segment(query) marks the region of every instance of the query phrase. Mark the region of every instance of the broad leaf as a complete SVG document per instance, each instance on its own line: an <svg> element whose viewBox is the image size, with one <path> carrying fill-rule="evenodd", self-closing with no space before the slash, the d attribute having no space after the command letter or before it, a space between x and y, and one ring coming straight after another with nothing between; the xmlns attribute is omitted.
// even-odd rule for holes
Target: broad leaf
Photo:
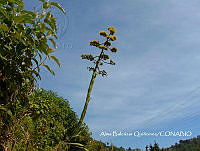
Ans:
<svg viewBox="0 0 200 151"><path fill-rule="evenodd" d="M54 56L49 56L58 64L59 68L61 65L58 59Z"/></svg>
<svg viewBox="0 0 200 151"><path fill-rule="evenodd" d="M55 43L54 39L50 38L49 39L53 45L55 49L57 48L56 41Z"/></svg>
<svg viewBox="0 0 200 151"><path fill-rule="evenodd" d="M66 12L63 7L56 2L50 2L50 5L56 6L58 8L65 14L66 14Z"/></svg>
<svg viewBox="0 0 200 151"><path fill-rule="evenodd" d="M48 48L47 50L47 54L49 54L55 52L55 50L51 48Z"/></svg>
<svg viewBox="0 0 200 151"><path fill-rule="evenodd" d="M54 71L47 65L46 64L42 64L51 74L55 75Z"/></svg>

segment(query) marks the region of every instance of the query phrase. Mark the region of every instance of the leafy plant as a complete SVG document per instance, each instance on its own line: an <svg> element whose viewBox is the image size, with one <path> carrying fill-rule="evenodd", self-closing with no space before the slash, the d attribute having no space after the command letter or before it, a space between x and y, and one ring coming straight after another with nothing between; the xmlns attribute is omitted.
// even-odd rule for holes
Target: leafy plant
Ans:
<svg viewBox="0 0 200 151"><path fill-rule="evenodd" d="M45 67L48 70L53 74L54 74L53 70L44 62L48 59L54 60L60 67L59 59L52 55L56 48L56 44L55 39L57 38L56 34L57 32L56 19L50 10L53 5L65 13L64 9L57 3L44 0L40 0L42 3L41 7L42 7L41 11L30 11L24 9L24 4L23 0L1 0L0 3L0 67L0 104L5 105L15 101L17 96L24 98L31 94L33 90L34 86L34 82L39 78L40 80L40 72L41 66ZM49 43L53 43L51 48Z"/></svg>

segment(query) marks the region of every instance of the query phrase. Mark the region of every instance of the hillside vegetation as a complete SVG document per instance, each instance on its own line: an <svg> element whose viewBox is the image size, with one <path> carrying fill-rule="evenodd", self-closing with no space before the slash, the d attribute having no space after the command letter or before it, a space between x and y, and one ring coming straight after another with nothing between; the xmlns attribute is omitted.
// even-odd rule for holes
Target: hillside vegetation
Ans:
<svg viewBox="0 0 200 151"><path fill-rule="evenodd" d="M197 136L197 137L190 139L184 140L180 140L178 144L177 142L176 144L171 146L168 148L166 148L166 150L173 151L200 151L200 136Z"/></svg>

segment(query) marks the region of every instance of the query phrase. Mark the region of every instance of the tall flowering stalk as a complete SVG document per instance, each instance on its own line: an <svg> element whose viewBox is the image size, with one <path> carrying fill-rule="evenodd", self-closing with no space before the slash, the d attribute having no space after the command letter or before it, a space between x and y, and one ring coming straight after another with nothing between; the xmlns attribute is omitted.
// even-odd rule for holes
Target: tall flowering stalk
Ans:
<svg viewBox="0 0 200 151"><path fill-rule="evenodd" d="M82 124L86 114L89 102L90 102L90 98L94 83L95 80L97 75L101 75L103 76L107 75L107 72L99 68L105 64L114 65L115 65L115 63L114 61L110 59L109 55L107 54L110 50L111 53L115 53L117 52L117 48L115 47L111 47L113 41L117 40L117 37L114 35L116 31L117 30L113 27L108 27L107 30L109 31L100 31L99 34L105 38L105 41L101 43L97 40L90 41L90 46L93 46L99 49L100 49L100 51L99 55L95 56L94 56L90 54L82 54L81 57L83 59L89 60L89 61L93 62L94 66L92 67L88 67L89 71L92 71L92 75L88 89L88 90L84 107L79 121L79 126Z"/></svg>

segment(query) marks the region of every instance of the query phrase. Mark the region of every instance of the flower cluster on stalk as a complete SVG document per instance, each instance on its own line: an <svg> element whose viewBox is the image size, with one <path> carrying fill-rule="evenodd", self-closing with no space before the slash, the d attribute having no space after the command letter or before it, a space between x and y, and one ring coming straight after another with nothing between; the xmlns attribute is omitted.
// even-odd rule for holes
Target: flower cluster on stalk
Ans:
<svg viewBox="0 0 200 151"><path fill-rule="evenodd" d="M113 27L108 27L107 30L109 31L104 31L104 30L99 32L99 35L105 38L105 41L101 43L100 41L96 40L94 40L90 41L90 46L93 46L99 49L100 49L100 51L99 55L95 56L94 56L90 54L82 54L81 57L83 59L85 59L93 62L94 63L94 67L88 67L89 71L92 71L103 76L107 75L106 71L105 70L101 70L100 67L101 66L105 64L115 65L116 63L112 60L110 58L108 54L105 54L109 52L114 53L116 53L118 49L115 47L111 47L112 45L112 41L113 41L117 40L117 36L114 35L116 31L117 30Z"/></svg>

